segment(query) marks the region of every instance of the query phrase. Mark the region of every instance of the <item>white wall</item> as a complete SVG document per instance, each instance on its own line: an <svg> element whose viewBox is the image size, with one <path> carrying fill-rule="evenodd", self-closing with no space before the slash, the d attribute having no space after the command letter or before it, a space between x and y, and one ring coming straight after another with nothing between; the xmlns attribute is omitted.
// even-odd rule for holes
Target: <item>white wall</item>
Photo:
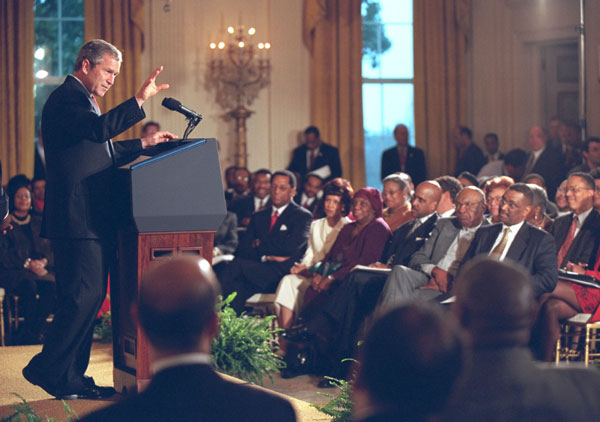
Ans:
<svg viewBox="0 0 600 422"><path fill-rule="evenodd" d="M485 132L498 132L504 152L516 146L528 149L527 140L528 129L535 124L547 125L543 118L543 104L540 51L543 45L568 40L576 42L578 35L574 28L579 24L579 0L472 0L472 13L473 31L469 53L470 58L468 83L469 101L469 123L473 128L475 140L480 144ZM588 111L587 115L588 135L600 135L600 121L594 117L600 113L600 84L599 79L600 29L597 24L600 18L600 2L587 0L586 5L586 55Z"/></svg>
<svg viewBox="0 0 600 422"><path fill-rule="evenodd" d="M210 42L225 38L226 27L241 22L247 27L255 26L257 40L268 40L272 43L271 56L271 85L261 91L249 109L255 112L247 121L248 155L248 167L253 170L263 167L277 170L288 165L291 149L297 145L299 132L309 125L308 61L309 54L302 42L302 0L170 0L171 11L167 13L162 9L167 0L147 0L145 4L145 49L143 55L143 74L147 75L151 70L160 65L166 67L157 81L172 85L169 89L149 102L145 107L148 118L159 121L163 128L182 136L186 125L183 116L165 109L160 104L164 96L175 98L203 115L204 119L192 133L192 137L216 137L221 145L221 163L223 168L233 164L235 133L235 122L223 118L226 112L215 101L215 91L208 91L205 85L205 76Z"/></svg>

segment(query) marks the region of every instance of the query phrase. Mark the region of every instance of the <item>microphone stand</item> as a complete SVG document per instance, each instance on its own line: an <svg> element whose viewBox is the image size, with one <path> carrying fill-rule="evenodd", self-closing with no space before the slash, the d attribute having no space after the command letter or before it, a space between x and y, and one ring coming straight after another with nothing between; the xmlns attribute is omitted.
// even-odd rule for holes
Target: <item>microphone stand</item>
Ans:
<svg viewBox="0 0 600 422"><path fill-rule="evenodd" d="M195 128L200 122L203 118L201 114L196 116L187 118L188 124L183 136L182 141L187 139L188 137Z"/></svg>

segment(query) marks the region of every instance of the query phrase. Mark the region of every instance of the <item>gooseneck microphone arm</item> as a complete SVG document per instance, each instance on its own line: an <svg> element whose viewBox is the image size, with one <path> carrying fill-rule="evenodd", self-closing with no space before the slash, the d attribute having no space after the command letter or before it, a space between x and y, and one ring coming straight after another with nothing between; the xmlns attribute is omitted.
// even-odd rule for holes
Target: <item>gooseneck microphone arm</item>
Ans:
<svg viewBox="0 0 600 422"><path fill-rule="evenodd" d="M165 97L162 102L162 105L168 109L183 114L188 122L188 125L184 133L182 140L186 139L200 122L203 118L202 115L184 106L179 101L169 97Z"/></svg>

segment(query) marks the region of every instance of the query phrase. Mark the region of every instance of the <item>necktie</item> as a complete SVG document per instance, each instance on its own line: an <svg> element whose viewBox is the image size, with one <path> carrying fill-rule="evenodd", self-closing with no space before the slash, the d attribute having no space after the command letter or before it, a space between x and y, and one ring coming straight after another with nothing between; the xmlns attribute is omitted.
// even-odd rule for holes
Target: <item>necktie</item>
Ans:
<svg viewBox="0 0 600 422"><path fill-rule="evenodd" d="M579 221L578 217L574 214L573 219L566 237L558 253L558 267L560 268L562 267L562 263L565 258L570 247L575 237L575 232Z"/></svg>
<svg viewBox="0 0 600 422"><path fill-rule="evenodd" d="M313 169L315 163L316 155L315 151L313 150L311 150L310 155L310 169Z"/></svg>
<svg viewBox="0 0 600 422"><path fill-rule="evenodd" d="M400 170L403 171L405 170L406 158L406 152L405 148L401 148L399 152L399 156Z"/></svg>
<svg viewBox="0 0 600 422"><path fill-rule="evenodd" d="M275 211L271 217L270 226L270 227L269 231L271 232L278 218L278 212L276 209Z"/></svg>
<svg viewBox="0 0 600 422"><path fill-rule="evenodd" d="M535 161L534 154L532 153L530 153L528 160L526 165L524 174L526 175L530 173L534 166Z"/></svg>
<svg viewBox="0 0 600 422"><path fill-rule="evenodd" d="M101 113L99 105L97 101L93 95L91 95L91 98L94 103L95 104L97 109L98 115L101 115Z"/></svg>
<svg viewBox="0 0 600 422"><path fill-rule="evenodd" d="M309 203L308 199L304 201L303 206L304 208L308 209L309 205Z"/></svg>
<svg viewBox="0 0 600 422"><path fill-rule="evenodd" d="M259 211L263 210L265 207L265 198L264 198L260 200L258 210Z"/></svg>
<svg viewBox="0 0 600 422"><path fill-rule="evenodd" d="M499 259L501 257L508 242L510 230L508 227L504 229L503 236L501 240L492 251L489 255Z"/></svg>

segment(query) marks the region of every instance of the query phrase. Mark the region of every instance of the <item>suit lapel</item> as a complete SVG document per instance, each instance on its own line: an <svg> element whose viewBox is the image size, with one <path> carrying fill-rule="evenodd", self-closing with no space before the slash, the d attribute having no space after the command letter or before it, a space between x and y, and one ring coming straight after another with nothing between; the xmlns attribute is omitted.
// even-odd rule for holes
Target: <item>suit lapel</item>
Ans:
<svg viewBox="0 0 600 422"><path fill-rule="evenodd" d="M495 242L498 236L502 230L502 224L496 224L491 226L489 230L489 236L485 239L482 240L483 245L480 249L482 253L490 253Z"/></svg>
<svg viewBox="0 0 600 422"><path fill-rule="evenodd" d="M531 234L530 232L531 228L527 222L525 222L515 237L505 257L517 262L520 262L520 259L523 253L528 246L528 241L530 238Z"/></svg>

